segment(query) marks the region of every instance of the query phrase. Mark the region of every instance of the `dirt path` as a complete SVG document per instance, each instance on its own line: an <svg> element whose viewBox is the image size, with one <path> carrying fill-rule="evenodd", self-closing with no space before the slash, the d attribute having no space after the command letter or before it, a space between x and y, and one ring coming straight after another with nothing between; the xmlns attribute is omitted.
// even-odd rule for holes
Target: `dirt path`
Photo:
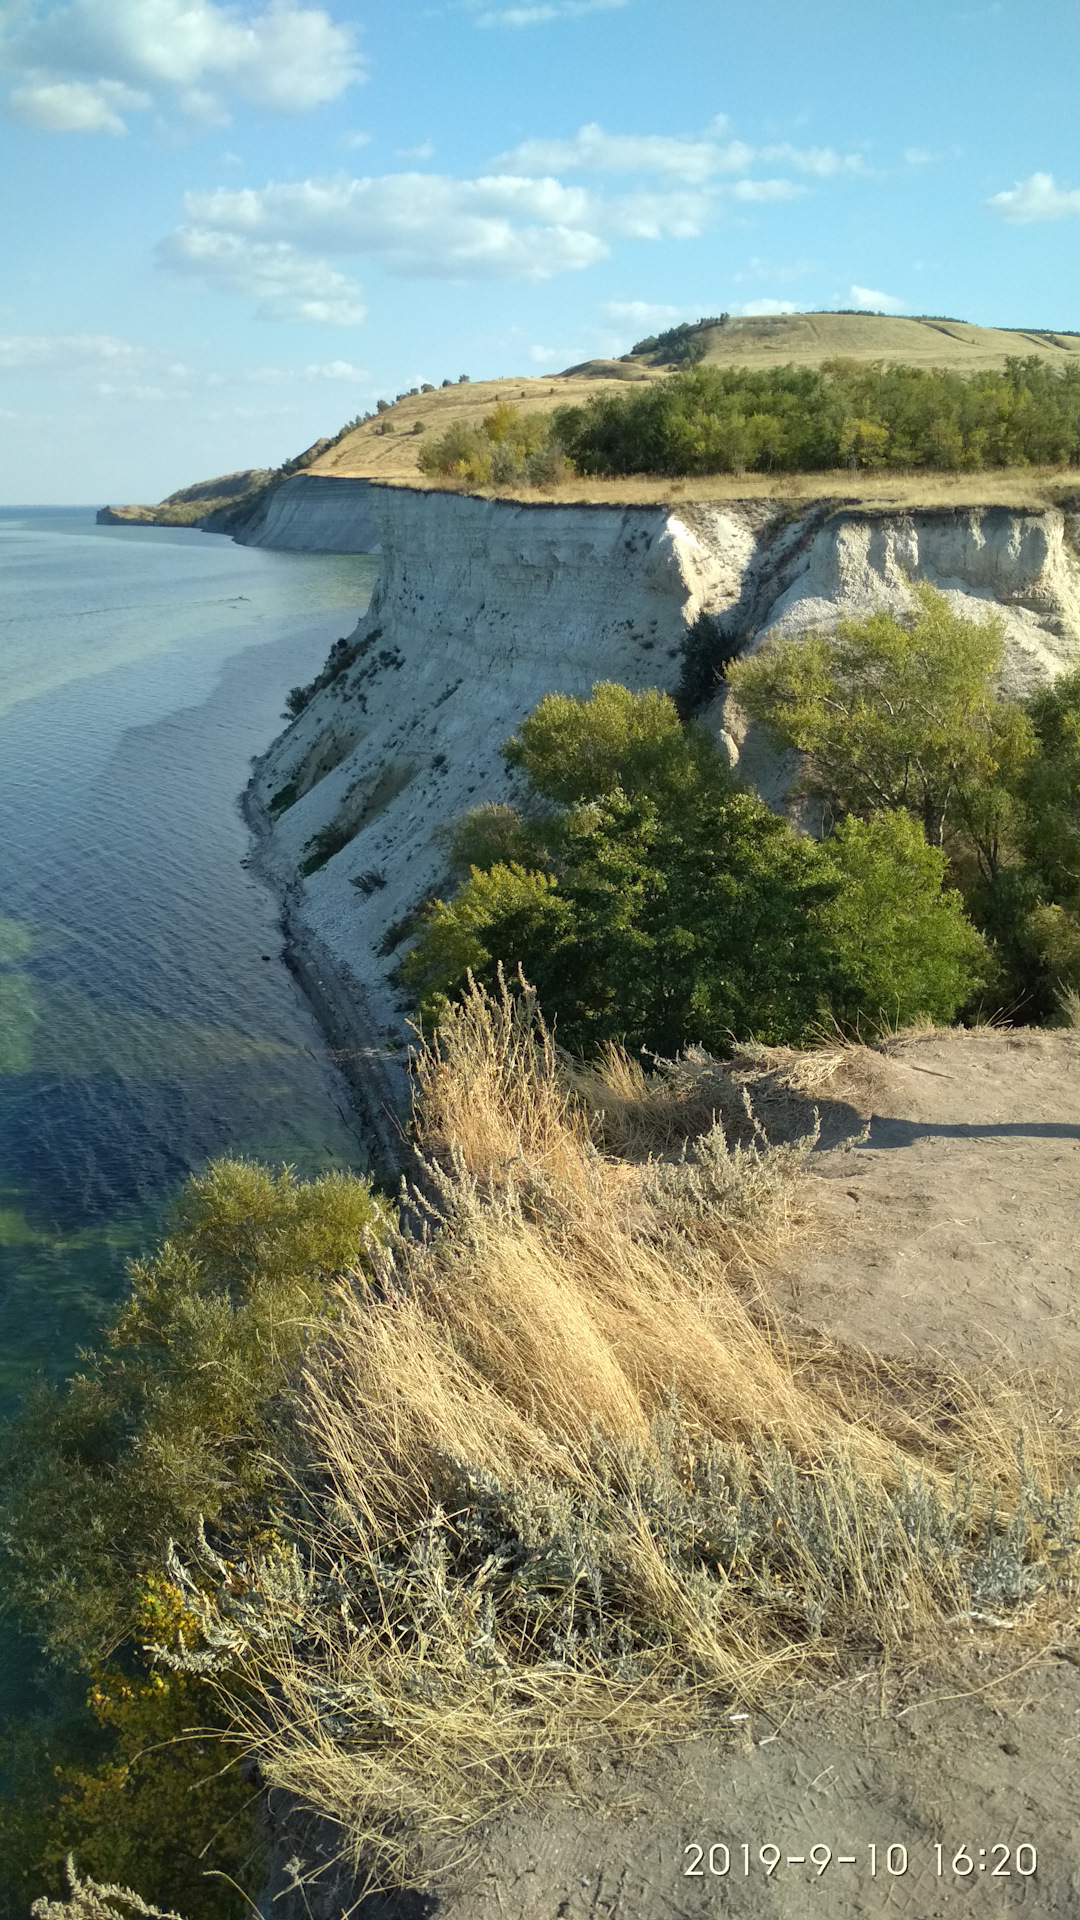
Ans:
<svg viewBox="0 0 1080 1920"><path fill-rule="evenodd" d="M958 1360L1011 1356L1025 1368L1080 1374L1080 1034L1031 1031L944 1034L895 1042L885 1051L851 1052L823 1093L822 1116L833 1131L869 1120L866 1143L817 1153L812 1162L816 1204L815 1245L797 1247L770 1282L778 1306L883 1354L933 1346Z"/></svg>

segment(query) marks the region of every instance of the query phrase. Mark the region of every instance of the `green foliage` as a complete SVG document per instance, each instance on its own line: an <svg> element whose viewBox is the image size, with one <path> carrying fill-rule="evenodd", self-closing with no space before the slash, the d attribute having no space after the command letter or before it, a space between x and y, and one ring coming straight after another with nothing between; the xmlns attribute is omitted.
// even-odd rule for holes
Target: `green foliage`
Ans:
<svg viewBox="0 0 1080 1920"><path fill-rule="evenodd" d="M686 760L686 740L673 702L656 689L635 694L615 682L596 683L588 701L557 694L546 695L502 749L506 760L526 773L534 789L546 799L565 805L599 799L619 785L626 794L647 791L663 767Z"/></svg>
<svg viewBox="0 0 1080 1920"><path fill-rule="evenodd" d="M697 727L683 729L670 699L602 683L587 701L549 695L504 750L530 777L534 792L566 810L545 826L547 871L505 862L474 869L452 900L435 902L402 969L432 1019L471 973L484 985L495 985L498 969L522 966L565 1045L583 1052L611 1038L670 1054L692 1042L723 1051L733 1037L795 1042L828 1016L847 1021L953 1016L979 977L983 949L952 896L940 893L944 862L903 819L819 848L736 784L710 737ZM503 836L541 828L501 816Z"/></svg>
<svg viewBox="0 0 1080 1920"><path fill-rule="evenodd" d="M707 329L725 326L729 317L726 313L719 316L702 318L693 323L681 323L663 331L659 335L649 336L636 343L631 350L633 356L646 356L655 364L695 365L703 359L708 349Z"/></svg>
<svg viewBox="0 0 1080 1920"><path fill-rule="evenodd" d="M59 1897L66 1885L65 1858L73 1854L80 1870L106 1881L135 1885L147 1899L182 1909L187 1920L238 1920L251 1909L234 1883L259 1885L262 1849L253 1790L241 1777L233 1742L226 1738L220 1704L206 1686L182 1674L132 1676L110 1665L95 1671L88 1702L97 1742L28 1730L3 1758L18 1765L18 1794L0 1806L0 1847L5 1865L0 1907L3 1920L22 1920L34 1895Z"/></svg>
<svg viewBox="0 0 1080 1920"><path fill-rule="evenodd" d="M988 879L996 873L1011 812L1010 790L1035 749L1032 725L1019 707L996 697L993 678L1002 660L1001 621L974 622L951 612L943 595L921 583L914 588L916 611L907 625L883 610L862 622L843 622L834 633L770 644L755 657L729 665L727 680L747 713L763 722L777 742L808 755L807 787L838 815L869 816L874 810L904 808L919 817L930 843L941 846L950 832L963 832Z"/></svg>
<svg viewBox="0 0 1080 1920"><path fill-rule="evenodd" d="M559 479L565 466L561 450L551 435L551 416L535 412L526 414L502 399L478 426L454 422L439 439L421 448L418 455L419 470L433 477L453 478L467 486L545 485Z"/></svg>
<svg viewBox="0 0 1080 1920"><path fill-rule="evenodd" d="M54 1653L77 1663L98 1660L130 1635L146 1570L158 1564L169 1539L191 1541L201 1521L234 1527L260 1524L267 1486L263 1447L272 1428L276 1398L302 1355L312 1323L333 1310L334 1286L363 1263L367 1235L382 1231L387 1212L364 1180L341 1172L307 1183L243 1161L220 1161L192 1181L176 1207L174 1233L149 1259L130 1265L131 1292L99 1351L89 1353L64 1393L42 1386L0 1438L0 1534L5 1604L28 1619Z"/></svg>
<svg viewBox="0 0 1080 1920"><path fill-rule="evenodd" d="M807 755L804 784L834 817L872 821L880 810L904 809L920 822L930 843L944 851L970 917L994 945L998 1001L1029 1020L1054 1018L1062 991L1080 988L1080 673L1072 673L1024 703L999 698L994 687L1003 647L999 621L975 622L950 613L944 597L925 585L916 587L916 613L906 626L884 612L824 635L770 645L754 658L729 665L727 678L740 703L781 743Z"/></svg>
<svg viewBox="0 0 1080 1920"><path fill-rule="evenodd" d="M833 1009L842 1024L856 1026L868 1015L870 1027L903 1027L924 1018L947 1025L990 971L985 942L967 918L959 892L944 886L948 859L938 848L928 845L919 824L904 810L874 813L867 822L850 816L824 841L822 851L834 865L842 885L826 916L840 970L851 984L847 1000L838 996Z"/></svg>
<svg viewBox="0 0 1080 1920"><path fill-rule="evenodd" d="M1080 368L1052 369L1035 356L1009 359L1005 370L963 375L945 370L834 360L817 369L786 366L761 370L693 366L656 385L594 396L585 406L557 410L554 429L568 456L582 473L596 474L830 470L841 466L947 470L1073 463L1080 455Z"/></svg>
<svg viewBox="0 0 1080 1920"><path fill-rule="evenodd" d="M557 837L558 822L550 816L538 816L526 821L515 808L502 803L490 802L470 810L453 824L446 837L451 866L464 877L474 867L486 871L497 865L516 865L528 868L540 868L546 865L552 837Z"/></svg>
<svg viewBox="0 0 1080 1920"><path fill-rule="evenodd" d="M1024 768L1019 789L1027 813L1023 839L1025 856L1051 898L1066 904L1073 913L1080 913L1080 669L1036 694L1028 704L1028 713L1037 747Z"/></svg>

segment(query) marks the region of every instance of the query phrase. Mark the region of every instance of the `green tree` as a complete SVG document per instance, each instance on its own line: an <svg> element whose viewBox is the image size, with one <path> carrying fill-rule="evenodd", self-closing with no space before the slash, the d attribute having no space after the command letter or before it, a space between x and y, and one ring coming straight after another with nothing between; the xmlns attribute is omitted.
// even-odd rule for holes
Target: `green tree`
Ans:
<svg viewBox="0 0 1080 1920"><path fill-rule="evenodd" d="M994 881L1015 830L1017 787L1036 746L1032 723L1020 706L998 698L994 682L1002 657L1002 626L996 618L978 622L952 612L942 594L923 582L913 586L914 614L907 624L883 610L860 622L843 622L834 633L770 643L754 657L731 664L726 677L740 703L781 745L797 748L808 757L804 785L839 818L851 813L867 820L876 810L905 808L921 821L928 843L940 847L960 839L987 880Z"/></svg>
<svg viewBox="0 0 1080 1920"><path fill-rule="evenodd" d="M711 738L697 727L681 728L671 700L601 683L588 701L547 695L504 751L530 776L534 793L564 810L547 818L545 871L499 861L486 872L475 866L453 899L434 903L402 971L433 1018L471 973L491 985L499 968L523 967L564 1044L582 1052L609 1038L668 1053L694 1042L722 1051L734 1037L793 1042L830 1015L847 1021L952 1016L978 980L983 950L953 896L940 893L944 863L908 820L818 847L737 784Z"/></svg>
<svg viewBox="0 0 1080 1920"><path fill-rule="evenodd" d="M834 1009L842 1024L903 1027L923 1018L948 1024L988 974L992 964L984 941L966 916L959 892L944 886L948 861L939 849L929 846L917 821L904 811L876 812L867 822L851 815L823 842L823 853L834 867L841 885L834 900L824 913L841 973L850 983L848 999L838 999Z"/></svg>

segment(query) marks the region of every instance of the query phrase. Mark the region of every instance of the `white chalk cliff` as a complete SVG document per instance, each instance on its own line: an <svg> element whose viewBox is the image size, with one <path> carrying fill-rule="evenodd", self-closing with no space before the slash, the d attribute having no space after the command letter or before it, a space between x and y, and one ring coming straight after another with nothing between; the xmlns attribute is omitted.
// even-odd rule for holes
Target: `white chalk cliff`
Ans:
<svg viewBox="0 0 1080 1920"><path fill-rule="evenodd" d="M1073 546L1076 519L1062 513L983 508L888 513L815 504L794 517L769 501L643 507L525 504L456 494L367 485L355 503L376 531L384 562L372 603L352 638L360 649L351 665L317 695L258 765L250 794L264 871L284 893L296 961L327 1022L352 1043L354 1074L378 1137L380 1109L401 1105L406 1011L392 977L408 939L397 932L419 903L448 884L440 827L484 799L513 799L515 780L498 754L500 745L548 690L584 695L601 678L672 690L679 681L686 632L703 612L711 616L724 651L756 650L771 637L824 628L882 605L901 611L910 603L910 579L928 579L964 611L1000 613L1006 631L1005 691L1022 692L1080 662L1080 560ZM775 802L790 774L720 698L704 710L746 776ZM331 493L326 505L338 539L347 496ZM339 848L304 877L302 868L330 844ZM319 511L313 494L303 513Z"/></svg>

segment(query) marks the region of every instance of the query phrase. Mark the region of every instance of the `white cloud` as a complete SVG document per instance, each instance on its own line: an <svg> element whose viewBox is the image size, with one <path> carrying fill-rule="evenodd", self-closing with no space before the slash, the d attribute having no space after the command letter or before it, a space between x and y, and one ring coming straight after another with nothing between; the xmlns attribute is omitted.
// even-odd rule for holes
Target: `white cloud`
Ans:
<svg viewBox="0 0 1080 1920"><path fill-rule="evenodd" d="M422 162L431 158L435 152L434 143L429 139L415 146L396 150L397 157L414 162Z"/></svg>
<svg viewBox="0 0 1080 1920"><path fill-rule="evenodd" d="M652 326L674 323L689 316L691 309L638 300L634 301L608 301L604 303L604 311L616 320L639 326Z"/></svg>
<svg viewBox="0 0 1080 1920"><path fill-rule="evenodd" d="M229 96L276 111L302 111L336 98L363 75L352 26L336 24L323 9L286 0L273 0L260 12L249 6L215 4L213 0L61 0L25 0L25 5L9 8L6 32L0 35L0 65L22 79L11 96L11 111L48 131L123 132L119 109L143 109L155 93L189 117L210 124L226 121Z"/></svg>
<svg viewBox="0 0 1080 1920"><path fill-rule="evenodd" d="M481 28L503 27L520 29L549 23L558 19L573 18L595 13L620 9L628 4L628 0L551 0L551 4L537 4L504 8L487 8L478 15L475 25Z"/></svg>
<svg viewBox="0 0 1080 1920"><path fill-rule="evenodd" d="M1028 223L1045 220L1053 220L1080 214L1080 190L1059 188L1050 173L1036 172L1010 190L1003 191L990 198L986 204L999 216L1013 223Z"/></svg>
<svg viewBox="0 0 1080 1920"><path fill-rule="evenodd" d="M162 264L180 274L194 277L219 290L256 299L260 317L285 322L311 322L344 326L359 325L366 313L358 287L325 260L302 253L286 242L250 240L233 233L190 227L179 229L161 242L158 251Z"/></svg>
<svg viewBox="0 0 1080 1920"><path fill-rule="evenodd" d="M496 159L495 165L526 173L579 171L673 176L689 183L703 183L724 174L741 173L756 162L781 163L819 177L864 171L864 163L858 154L843 155L830 148L801 149L787 143L756 148L741 140L721 139L728 125L726 116L718 116L702 134L691 136L609 134L595 122L581 127L570 139L530 139Z"/></svg>
<svg viewBox="0 0 1080 1920"><path fill-rule="evenodd" d="M513 278L538 281L595 263L609 251L595 228L603 210L584 189L565 187L555 180L497 176L461 181L444 176L410 173L362 179L344 176L235 192L224 189L185 197L193 225L163 243L167 264L198 272L200 260L208 263L208 277L223 280L217 259L227 262L244 247L299 258L299 250L325 271L327 254L373 254L392 274L466 280ZM662 221L661 208L626 216L655 227Z"/></svg>
<svg viewBox="0 0 1080 1920"><path fill-rule="evenodd" d="M145 349L107 335L0 335L0 371L21 368L53 368L66 371L105 363L114 367L133 366L145 358Z"/></svg>
<svg viewBox="0 0 1080 1920"><path fill-rule="evenodd" d="M772 298L765 298L747 302L733 310L741 317L763 317L791 315L804 310L793 302Z"/></svg>
<svg viewBox="0 0 1080 1920"><path fill-rule="evenodd" d="M187 223L160 244L163 264L224 290L257 298L264 317L352 324L363 314L356 287L330 263L343 256L371 255L392 275L468 282L511 278L538 283L563 273L585 269L608 257L614 240L688 240L701 236L727 204L733 207L792 199L808 189L791 178L716 178L723 172L741 172L756 152L742 143L720 140L727 123L717 117L700 140L611 135L596 127L583 127L571 141L526 142L489 173L468 180L416 170L365 177L349 175L189 194L184 198ZM555 168L640 176L619 193L599 183L567 184ZM821 148L804 156L808 170L828 171Z"/></svg>
<svg viewBox="0 0 1080 1920"><path fill-rule="evenodd" d="M668 193L638 193L615 197L602 204L598 202L594 219L622 237L655 240L666 238L688 239L698 237L709 223L715 211L715 196L707 191L682 190Z"/></svg>
<svg viewBox="0 0 1080 1920"><path fill-rule="evenodd" d="M729 190L731 197L737 201L747 203L760 203L791 199L803 194L808 190L799 184L782 178L761 180L745 179L736 182Z"/></svg>
<svg viewBox="0 0 1080 1920"><path fill-rule="evenodd" d="M933 163L937 157L933 151L917 146L909 146L903 150L903 161L910 166L921 166Z"/></svg>
<svg viewBox="0 0 1080 1920"><path fill-rule="evenodd" d="M854 284L849 289L849 297L854 307L862 310L886 313L902 313L907 303L882 291Z"/></svg>
<svg viewBox="0 0 1080 1920"><path fill-rule="evenodd" d="M703 182L725 172L741 171L752 162L755 150L739 140L721 143L709 134L693 139L662 135L619 135L606 133L598 124L587 124L570 139L531 139L495 159L494 165L522 173L583 171L603 173L630 173L673 176L688 182Z"/></svg>
<svg viewBox="0 0 1080 1920"><path fill-rule="evenodd" d="M816 148L800 149L787 142L758 149L758 157L770 163L779 162L793 166L796 170L820 177L829 177L839 174L860 174L866 171L864 159L859 153L842 154L830 148Z"/></svg>
<svg viewBox="0 0 1080 1920"><path fill-rule="evenodd" d="M9 111L16 117L46 132L99 132L114 135L124 135L128 128L117 110L144 111L152 104L149 95L137 92L117 82L101 81L93 85L68 81L24 86L13 89L7 100Z"/></svg>
<svg viewBox="0 0 1080 1920"><path fill-rule="evenodd" d="M327 380L352 384L369 382L370 378L368 371L357 367L344 360L338 359L325 363L311 363L301 368L292 369L269 366L248 369L243 376L247 383L277 385L303 380Z"/></svg>
<svg viewBox="0 0 1080 1920"><path fill-rule="evenodd" d="M370 132L359 130L353 130L341 135L341 146L347 150L358 150L370 144L372 140L372 136Z"/></svg>

